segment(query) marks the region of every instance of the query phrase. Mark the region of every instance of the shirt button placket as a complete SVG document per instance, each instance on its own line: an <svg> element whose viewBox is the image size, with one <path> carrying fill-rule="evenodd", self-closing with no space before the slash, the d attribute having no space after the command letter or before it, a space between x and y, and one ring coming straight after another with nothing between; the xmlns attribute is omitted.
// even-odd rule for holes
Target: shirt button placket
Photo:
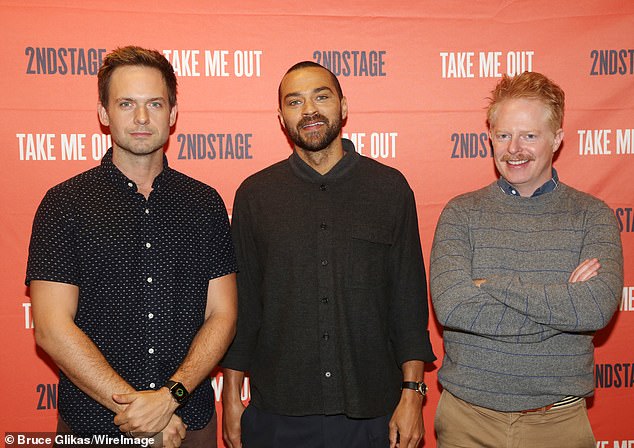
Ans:
<svg viewBox="0 0 634 448"><path fill-rule="evenodd" d="M322 385L325 403L327 407L331 406L333 396L336 394L338 379L332 376L337 372L332 368L336 362L336 331L334 331L334 308L329 306L333 293L334 271L337 265L337 259L332 256L337 252L332 250L333 227L334 223L331 204L332 196L336 194L328 184L318 184L319 191L315 194L316 227L317 245L316 257L320 265L318 276L319 330L321 336L320 353L322 376Z"/></svg>
<svg viewBox="0 0 634 448"><path fill-rule="evenodd" d="M156 376L156 364L159 359L155 356L156 350L155 346L156 338L157 322L155 318L155 310L151 308L154 302L154 296L156 292L156 274L155 270L156 264L154 259L156 253L153 247L152 236L152 222L153 218L149 201L145 200L141 210L142 234L142 241L141 256L144 261L144 265L146 276L145 280L147 288L145 296L145 322L148 359L147 370L148 380ZM156 382L149 382L150 389L156 389Z"/></svg>

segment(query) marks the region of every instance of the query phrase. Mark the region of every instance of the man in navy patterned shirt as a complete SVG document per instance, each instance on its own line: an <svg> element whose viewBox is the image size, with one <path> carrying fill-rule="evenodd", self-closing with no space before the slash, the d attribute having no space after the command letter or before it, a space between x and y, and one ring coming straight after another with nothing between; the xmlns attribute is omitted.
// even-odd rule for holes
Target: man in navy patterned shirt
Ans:
<svg viewBox="0 0 634 448"><path fill-rule="evenodd" d="M99 119L111 132L113 143L100 165L52 188L43 199L34 221L26 280L30 287L37 344L47 352L60 369L58 432L68 432L82 436L97 435L140 437L162 432L164 446L216 446L213 394L208 376L234 337L236 318L235 260L224 203L214 189L169 168L163 149L177 116L176 80L172 66L159 52L126 46L109 53L99 73Z"/></svg>

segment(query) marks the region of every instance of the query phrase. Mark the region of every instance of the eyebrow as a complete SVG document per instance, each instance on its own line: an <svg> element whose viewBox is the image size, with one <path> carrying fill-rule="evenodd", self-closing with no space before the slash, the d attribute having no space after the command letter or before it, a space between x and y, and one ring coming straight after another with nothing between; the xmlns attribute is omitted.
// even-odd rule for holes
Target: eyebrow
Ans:
<svg viewBox="0 0 634 448"><path fill-rule="evenodd" d="M167 99L161 96L156 97L148 98L141 101L147 102L160 101L167 101ZM115 101L131 101L135 102L139 101L139 99L134 97L127 97L123 96L125 97L120 97L115 99Z"/></svg>
<svg viewBox="0 0 634 448"><path fill-rule="evenodd" d="M314 89L310 93L314 94L326 90L332 93L334 93L332 89L330 87L326 86L322 86ZM286 94L284 97L285 100L291 97L303 96L301 92L293 92Z"/></svg>

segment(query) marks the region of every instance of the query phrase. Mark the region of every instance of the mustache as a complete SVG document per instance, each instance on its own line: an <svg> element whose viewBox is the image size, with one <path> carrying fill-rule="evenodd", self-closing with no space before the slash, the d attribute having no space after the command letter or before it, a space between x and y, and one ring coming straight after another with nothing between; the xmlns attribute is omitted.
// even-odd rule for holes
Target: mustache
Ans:
<svg viewBox="0 0 634 448"><path fill-rule="evenodd" d="M302 118L298 123L296 127L300 128L306 125L319 121L321 121L325 123L325 125L329 125L329 120L324 116L318 113L307 117Z"/></svg>
<svg viewBox="0 0 634 448"><path fill-rule="evenodd" d="M501 159L502 162L515 161L519 161L523 160L534 161L535 157L529 154L525 154L519 153L521 154L508 155L510 154L504 154Z"/></svg>

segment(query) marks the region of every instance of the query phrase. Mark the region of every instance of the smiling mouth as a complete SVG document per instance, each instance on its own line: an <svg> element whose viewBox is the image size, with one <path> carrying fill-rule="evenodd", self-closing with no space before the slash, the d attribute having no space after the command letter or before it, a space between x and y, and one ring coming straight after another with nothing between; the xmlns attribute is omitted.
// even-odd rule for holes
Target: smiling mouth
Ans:
<svg viewBox="0 0 634 448"><path fill-rule="evenodd" d="M305 129L310 130L323 125L326 124L322 121L318 121L309 123L306 124L301 126L302 129Z"/></svg>
<svg viewBox="0 0 634 448"><path fill-rule="evenodd" d="M509 165L516 166L521 165L526 163L530 161L528 159L524 159L522 160L507 160L506 163L511 164Z"/></svg>

